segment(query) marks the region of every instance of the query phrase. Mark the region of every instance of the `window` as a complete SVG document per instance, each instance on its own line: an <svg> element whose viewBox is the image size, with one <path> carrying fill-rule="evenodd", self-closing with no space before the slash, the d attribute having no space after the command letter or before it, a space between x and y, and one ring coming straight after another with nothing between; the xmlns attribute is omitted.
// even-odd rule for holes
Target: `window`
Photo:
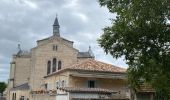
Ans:
<svg viewBox="0 0 170 100"><path fill-rule="evenodd" d="M20 100L24 100L24 96L22 96L21 95Z"/></svg>
<svg viewBox="0 0 170 100"><path fill-rule="evenodd" d="M16 100L16 93L14 93L14 100Z"/></svg>
<svg viewBox="0 0 170 100"><path fill-rule="evenodd" d="M95 81L90 80L89 82L88 80L88 87L91 88L95 88Z"/></svg>
<svg viewBox="0 0 170 100"><path fill-rule="evenodd" d="M48 61L47 66L47 75L50 74L51 70L51 61Z"/></svg>
<svg viewBox="0 0 170 100"><path fill-rule="evenodd" d="M57 51L58 47L57 45L53 45L53 51Z"/></svg>
<svg viewBox="0 0 170 100"><path fill-rule="evenodd" d="M52 72L55 72L56 70L56 65L57 61L55 57L53 60L53 65Z"/></svg>
<svg viewBox="0 0 170 100"><path fill-rule="evenodd" d="M62 65L62 62L60 60L58 63L58 70L60 70Z"/></svg>
<svg viewBox="0 0 170 100"><path fill-rule="evenodd" d="M58 89L59 85L59 82L56 82L56 86Z"/></svg>
<svg viewBox="0 0 170 100"><path fill-rule="evenodd" d="M15 98L14 94L13 92L12 99L12 100L16 100L13 98Z"/></svg>
<svg viewBox="0 0 170 100"><path fill-rule="evenodd" d="M47 91L50 90L52 90L54 85L53 83L47 83Z"/></svg>
<svg viewBox="0 0 170 100"><path fill-rule="evenodd" d="M45 85L45 90L47 90L47 82Z"/></svg>
<svg viewBox="0 0 170 100"><path fill-rule="evenodd" d="M62 87L65 87L65 81L63 79L62 83Z"/></svg>

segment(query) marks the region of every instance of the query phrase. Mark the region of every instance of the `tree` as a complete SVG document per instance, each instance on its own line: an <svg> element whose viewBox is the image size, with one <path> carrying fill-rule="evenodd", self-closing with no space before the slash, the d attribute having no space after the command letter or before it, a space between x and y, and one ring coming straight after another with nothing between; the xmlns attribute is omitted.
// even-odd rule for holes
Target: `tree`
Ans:
<svg viewBox="0 0 170 100"><path fill-rule="evenodd" d="M98 41L100 45L105 51L106 53L110 53L114 58L118 58L124 56L126 61L129 66L127 71L130 84L135 90L138 90L141 80L145 83L150 84L155 89L158 94L161 94L161 100L170 100L170 43L170 25L167 24L170 19L170 0L99 0L100 5L108 8L109 12L117 14L116 19L112 19L112 26L108 26L103 29L104 32Z"/></svg>
<svg viewBox="0 0 170 100"><path fill-rule="evenodd" d="M5 82L0 82L0 93L3 93L7 86Z"/></svg>

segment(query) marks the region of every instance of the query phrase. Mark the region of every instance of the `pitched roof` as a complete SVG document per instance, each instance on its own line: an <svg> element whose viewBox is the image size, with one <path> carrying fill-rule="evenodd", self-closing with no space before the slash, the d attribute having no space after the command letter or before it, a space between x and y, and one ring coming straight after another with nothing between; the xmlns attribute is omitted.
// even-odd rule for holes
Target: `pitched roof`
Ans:
<svg viewBox="0 0 170 100"><path fill-rule="evenodd" d="M78 52L78 53L77 57L80 58L95 58L88 52Z"/></svg>
<svg viewBox="0 0 170 100"><path fill-rule="evenodd" d="M31 52L24 50L19 50L17 54L16 53L17 56L28 55L29 57L30 53Z"/></svg>
<svg viewBox="0 0 170 100"><path fill-rule="evenodd" d="M86 52L78 52L77 58L95 58L95 57L92 51L90 46L89 45L89 50Z"/></svg>
<svg viewBox="0 0 170 100"><path fill-rule="evenodd" d="M53 26L59 26L59 24L57 16L56 16Z"/></svg>
<svg viewBox="0 0 170 100"><path fill-rule="evenodd" d="M30 58L31 56L31 55L30 51L23 50L19 50L16 54L13 54L13 57L26 58Z"/></svg>
<svg viewBox="0 0 170 100"><path fill-rule="evenodd" d="M27 90L31 87L29 87L28 83L24 83L24 84L18 86L11 89L11 91L20 90Z"/></svg>
<svg viewBox="0 0 170 100"><path fill-rule="evenodd" d="M96 60L90 59L87 60L81 63L73 64L73 65L68 67L68 69L81 70L95 71L104 72L117 72L120 73L118 72L122 73L126 72L126 69L114 66L110 64L104 63Z"/></svg>
<svg viewBox="0 0 170 100"><path fill-rule="evenodd" d="M88 71L99 72L103 72L118 73L126 73L126 69L124 68L117 67L110 64L105 63L91 59L89 59L82 62L79 62L70 66L64 67L64 68L53 73L46 76L44 77L48 77L67 70L72 70L77 71L75 70L82 71Z"/></svg>
<svg viewBox="0 0 170 100"><path fill-rule="evenodd" d="M39 42L47 40L54 38L56 38L56 36L51 36L46 38L38 40L36 41ZM62 37L60 37L62 40L73 43L73 41L68 40Z"/></svg>
<svg viewBox="0 0 170 100"><path fill-rule="evenodd" d="M109 89L99 88L85 88L71 87L62 87L57 89L63 90L67 92L80 92L78 93L83 92L87 92L90 93L88 92L93 93L117 93L117 92Z"/></svg>

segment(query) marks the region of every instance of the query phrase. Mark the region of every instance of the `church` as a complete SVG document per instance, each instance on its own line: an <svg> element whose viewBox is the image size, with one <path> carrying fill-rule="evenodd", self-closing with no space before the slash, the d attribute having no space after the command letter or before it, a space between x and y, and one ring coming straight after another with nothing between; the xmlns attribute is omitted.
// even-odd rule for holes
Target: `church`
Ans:
<svg viewBox="0 0 170 100"><path fill-rule="evenodd" d="M95 57L90 46L88 51L81 52L72 46L74 42L66 39L60 36L60 25L56 16L53 26L53 35L41 40L37 40L37 46L30 49L30 51L25 51L20 48L17 53L12 56L12 60L10 64L10 74L8 82L7 95L7 100L153 100L153 90L147 88L140 92L139 91L140 95L135 94L137 93L132 92L127 81L126 69L109 64L95 60ZM147 98L145 99L140 99L142 94L142 96Z"/></svg>

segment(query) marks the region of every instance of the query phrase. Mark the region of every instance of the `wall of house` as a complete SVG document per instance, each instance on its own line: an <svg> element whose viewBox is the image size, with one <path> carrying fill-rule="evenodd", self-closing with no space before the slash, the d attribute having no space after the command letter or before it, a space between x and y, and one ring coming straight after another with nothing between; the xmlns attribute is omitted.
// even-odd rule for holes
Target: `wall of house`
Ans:
<svg viewBox="0 0 170 100"><path fill-rule="evenodd" d="M125 81L121 79L110 79L104 78L106 79L102 78L88 78L78 77L70 76L69 81L69 86L74 87L86 87L88 86L87 82L89 81L87 80L94 80L96 83L96 87L99 88L111 89L116 90L122 89L126 87L127 87L127 85Z"/></svg>
<svg viewBox="0 0 170 100"><path fill-rule="evenodd" d="M56 96L56 100L70 100L69 97L69 95L67 94L57 94Z"/></svg>
<svg viewBox="0 0 170 100"><path fill-rule="evenodd" d="M51 87L46 90L56 90L57 84L56 86L56 82L62 82L63 80L67 83L65 83L66 87L68 87L69 73L70 72L62 72L64 73L60 73L56 75L46 78L45 77L44 84L48 84L48 87Z"/></svg>
<svg viewBox="0 0 170 100"><path fill-rule="evenodd" d="M16 99L15 100L20 100L21 96L24 96L24 100L29 100L29 90L18 90L14 91L10 91L10 100L14 100L11 98L13 98L13 93L16 94Z"/></svg>
<svg viewBox="0 0 170 100"><path fill-rule="evenodd" d="M30 100L56 100L56 96L54 95L42 94L38 94L36 95L32 95L30 96Z"/></svg>
<svg viewBox="0 0 170 100"><path fill-rule="evenodd" d="M93 99L99 98L99 94L97 93L70 93L69 96L71 98L77 98L90 99L88 98Z"/></svg>
<svg viewBox="0 0 170 100"><path fill-rule="evenodd" d="M117 93L118 94L114 96L117 97L115 96L120 97L126 97L130 98L130 93L127 82L126 83L125 79L121 79L107 78L108 77L104 78L95 78L85 77L85 74L84 77L81 77L77 76L77 77L70 75L74 73L71 71L65 71L67 72L63 72L49 77L45 78L45 83L48 83L53 84L51 90L56 89L56 82L61 80L65 80L66 82L66 87L74 87L87 88L88 86L88 80L95 80L96 84L95 83L96 87L97 88L101 88L115 90ZM93 73L94 75L94 72Z"/></svg>
<svg viewBox="0 0 170 100"><path fill-rule="evenodd" d="M104 78L93 78L87 77L89 78L80 77L70 76L69 81L69 85L70 87L74 87L87 88L88 86L88 81L90 80L94 80L95 82L95 87L98 88L110 89L115 91L118 93L114 96L124 97L126 97L130 98L130 91L128 87L128 85L126 81L122 79L118 79Z"/></svg>

